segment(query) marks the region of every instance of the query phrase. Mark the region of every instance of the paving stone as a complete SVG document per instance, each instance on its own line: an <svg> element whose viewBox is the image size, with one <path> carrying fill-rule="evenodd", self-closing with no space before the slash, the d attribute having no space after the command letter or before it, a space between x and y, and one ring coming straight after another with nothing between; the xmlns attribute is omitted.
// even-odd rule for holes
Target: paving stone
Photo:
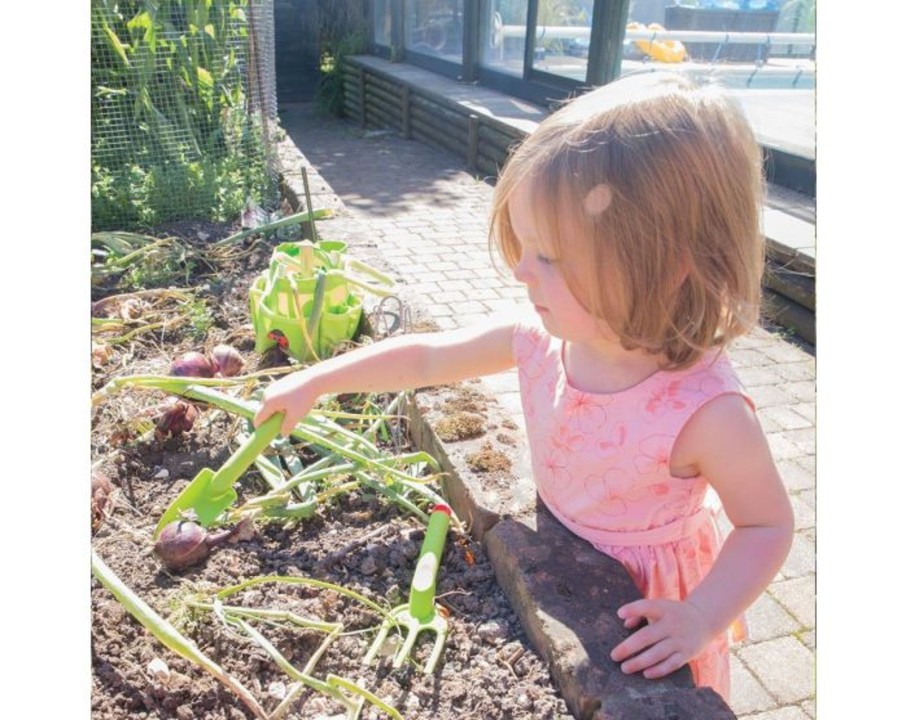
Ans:
<svg viewBox="0 0 900 720"><path fill-rule="evenodd" d="M808 505L815 510L816 504L816 493L815 488L809 488L811 489L804 490L800 492L799 497Z"/></svg>
<svg viewBox="0 0 900 720"><path fill-rule="evenodd" d="M799 490L806 490L816 486L816 480L815 469L810 470L805 464L802 458L798 458L788 457L778 461L778 472L781 473L781 478L789 492L795 492Z"/></svg>
<svg viewBox="0 0 900 720"><path fill-rule="evenodd" d="M816 402L804 402L792 405L793 410L808 420L814 425L817 417L816 412Z"/></svg>
<svg viewBox="0 0 900 720"><path fill-rule="evenodd" d="M794 514L795 530L803 530L815 526L815 512L799 495L791 495L790 499Z"/></svg>
<svg viewBox="0 0 900 720"><path fill-rule="evenodd" d="M499 291L502 296L513 298L526 298L527 294L519 287L501 287Z"/></svg>
<svg viewBox="0 0 900 720"><path fill-rule="evenodd" d="M813 427L813 422L796 411L794 405L788 406L775 406L766 408L760 412L760 416L773 420L780 429L787 430L793 430Z"/></svg>
<svg viewBox="0 0 900 720"><path fill-rule="evenodd" d="M780 386L769 385L754 387L749 393L755 404L758 409L774 406L781 406L790 404L795 399Z"/></svg>
<svg viewBox="0 0 900 720"><path fill-rule="evenodd" d="M442 272L448 270L452 270L456 268L455 262L448 260L443 260L429 265L428 267L433 270Z"/></svg>
<svg viewBox="0 0 900 720"><path fill-rule="evenodd" d="M429 307L429 313L437 318L449 317L455 315L455 310L449 306L441 304L434 304Z"/></svg>
<svg viewBox="0 0 900 720"><path fill-rule="evenodd" d="M781 574L786 578L795 578L813 574L815 571L815 545L801 533L795 533L792 547L786 560L781 570Z"/></svg>
<svg viewBox="0 0 900 720"><path fill-rule="evenodd" d="M765 415L759 412L758 417L761 427L764 433L767 435L778 432L784 429L778 422L769 415Z"/></svg>
<svg viewBox="0 0 900 720"><path fill-rule="evenodd" d="M737 651L740 658L773 696L779 704L798 703L813 696L815 692L814 671L814 654L795 637L785 637L750 645Z"/></svg>
<svg viewBox="0 0 900 720"><path fill-rule="evenodd" d="M783 341L770 344L763 351L766 356L775 363L790 363L795 361L804 359L807 355L804 351L788 342Z"/></svg>
<svg viewBox="0 0 900 720"><path fill-rule="evenodd" d="M445 280L438 281L442 289L449 291L457 290L458 291L467 291L473 288L468 280Z"/></svg>
<svg viewBox="0 0 900 720"><path fill-rule="evenodd" d="M792 459L796 460L803 456L807 455L809 452L799 445L791 438L791 434L795 431L780 431L767 433L767 438L773 457L777 462L788 459Z"/></svg>
<svg viewBox="0 0 900 720"><path fill-rule="evenodd" d="M789 635L801 629L800 623L793 617L777 602L766 593L763 593L746 612L746 616L750 632L751 642L760 642Z"/></svg>
<svg viewBox="0 0 900 720"><path fill-rule="evenodd" d="M779 385L783 384L783 380L775 368L769 365L762 365L758 366L743 368L738 372L741 382L748 388L753 388L766 385Z"/></svg>
<svg viewBox="0 0 900 720"><path fill-rule="evenodd" d="M808 700L801 703L801 708L808 714L810 718L816 718L816 705L815 700Z"/></svg>
<svg viewBox="0 0 900 720"><path fill-rule="evenodd" d="M766 591L791 614L805 628L811 628L815 626L815 601L816 597L815 578L811 576L804 576L770 584Z"/></svg>
<svg viewBox="0 0 900 720"><path fill-rule="evenodd" d="M801 705L792 705L783 707L757 715L752 715L752 720L810 720L811 716L806 713Z"/></svg>
<svg viewBox="0 0 900 720"><path fill-rule="evenodd" d="M731 692L730 705L732 709L739 718L752 713L756 713L775 708L777 704L774 698L750 672L741 660L736 655L732 653L731 664Z"/></svg>
<svg viewBox="0 0 900 720"><path fill-rule="evenodd" d="M737 343L728 353L730 360L738 372L741 377L746 369L768 365L770 361L760 350L753 348L740 347Z"/></svg>
<svg viewBox="0 0 900 720"><path fill-rule="evenodd" d="M816 390L815 383L811 380L806 381L784 383L782 387L796 399L806 402L814 402L816 399Z"/></svg>
<svg viewBox="0 0 900 720"><path fill-rule="evenodd" d="M803 452L803 454L814 454L816 451L816 432L814 427L807 427L806 428L785 430L784 434L787 439L797 445Z"/></svg>
<svg viewBox="0 0 900 720"><path fill-rule="evenodd" d="M777 366L778 372L784 380L789 382L796 381L815 381L816 377L816 367L815 358L811 356L806 356L805 358L796 362L781 363Z"/></svg>

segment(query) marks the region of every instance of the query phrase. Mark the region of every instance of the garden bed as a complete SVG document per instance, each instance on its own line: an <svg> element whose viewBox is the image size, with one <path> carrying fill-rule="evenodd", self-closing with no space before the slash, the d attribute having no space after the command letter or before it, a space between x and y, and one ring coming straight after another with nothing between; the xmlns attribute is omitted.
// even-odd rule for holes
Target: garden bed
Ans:
<svg viewBox="0 0 900 720"><path fill-rule="evenodd" d="M381 615L362 601L323 586L306 584L305 579L327 582L353 592L384 609L405 602L424 533L424 522L380 494L362 486L335 493L318 504L312 517L288 521L254 521L250 531L216 549L206 561L178 573L167 570L153 552L153 534L160 517L187 482L203 468L219 468L232 453L246 421L220 409L201 406L191 429L183 433L158 433L156 421L173 397L161 391L124 387L94 405L90 450L94 475L109 482L93 495L92 548L114 574L250 693L264 713L271 714L291 691L292 680L256 640L222 623L211 601L216 592L247 581L252 585L229 596L228 602L246 607L281 610L343 626L309 673L319 679L334 675L358 685L407 718L570 718L545 664L530 645L479 544L451 526L437 581L436 599L451 628L444 652L433 674L421 671L431 641L418 645L413 662L394 669L387 653L368 666L362 660L381 622ZM235 229L206 223L184 223L156 229L153 236L175 239L186 251L166 265L156 256L136 273L108 277L94 289L92 301L139 290L130 297L98 307L109 322L100 333L95 325L92 384L95 394L117 376L166 375L173 361L189 351L207 352L220 343L232 345L244 358L243 376L256 374L262 385L288 364L279 351L256 354L247 293L282 238L251 236L221 247L214 244ZM254 717L254 711L220 680L160 644L96 578L91 587L92 718L203 718L211 720ZM322 629L261 623L253 625L289 663L302 671L328 634ZM336 718L346 716L344 707L322 692L303 686L281 716L287 718ZM251 468L236 488L241 501L266 491L260 472ZM387 406L390 398L341 397L337 401L346 410ZM387 440L397 452L409 451L408 427L401 421L393 423ZM375 704L365 701L359 718L390 717ZM290 580L260 581L273 576Z"/></svg>

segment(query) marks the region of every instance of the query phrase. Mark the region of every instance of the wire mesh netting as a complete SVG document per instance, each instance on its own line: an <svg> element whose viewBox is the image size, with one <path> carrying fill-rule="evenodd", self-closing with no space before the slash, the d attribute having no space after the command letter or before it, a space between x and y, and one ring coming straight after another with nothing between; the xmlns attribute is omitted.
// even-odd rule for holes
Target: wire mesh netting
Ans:
<svg viewBox="0 0 900 720"><path fill-rule="evenodd" d="M274 0L91 0L91 168L92 224L93 230L148 228L163 222L188 218L222 221L237 217L245 205L273 206L278 200L275 140L277 117L275 82Z"/></svg>

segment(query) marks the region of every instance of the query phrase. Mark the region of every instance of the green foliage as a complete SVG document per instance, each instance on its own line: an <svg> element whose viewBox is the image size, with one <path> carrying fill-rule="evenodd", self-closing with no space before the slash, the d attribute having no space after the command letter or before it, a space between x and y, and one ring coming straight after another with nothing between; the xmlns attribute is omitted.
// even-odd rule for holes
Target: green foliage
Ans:
<svg viewBox="0 0 900 720"><path fill-rule="evenodd" d="M348 37L333 43L324 49L320 62L320 78L316 90L315 99L318 106L324 110L339 117L343 115L343 84L342 79L344 57L364 52L366 48L366 36L362 33L356 33Z"/></svg>
<svg viewBox="0 0 900 720"><path fill-rule="evenodd" d="M249 198L257 202L272 196L275 184L266 167L266 148L258 119L248 111L253 60L250 56L248 0L211 1L205 0L92 0L92 109L92 224L95 230L116 227L148 227L179 216L223 220L235 217Z"/></svg>
<svg viewBox="0 0 900 720"><path fill-rule="evenodd" d="M191 335L194 340L199 342L206 338L209 330L213 326L214 319L206 301L202 299L195 299L189 305L187 310L189 319L191 324Z"/></svg>
<svg viewBox="0 0 900 720"><path fill-rule="evenodd" d="M343 115L343 85L342 81L343 63L345 57L365 52L368 46L368 26L365 5L361 0L317 0L318 8L318 36L320 52L319 70L320 78L316 90L315 99L318 106L328 112L338 116Z"/></svg>

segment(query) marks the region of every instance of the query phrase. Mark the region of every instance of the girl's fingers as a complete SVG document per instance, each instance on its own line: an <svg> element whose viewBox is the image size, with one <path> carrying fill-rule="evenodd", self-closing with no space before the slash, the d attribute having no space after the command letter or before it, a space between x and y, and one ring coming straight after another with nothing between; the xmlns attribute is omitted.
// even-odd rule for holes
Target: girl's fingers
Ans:
<svg viewBox="0 0 900 720"><path fill-rule="evenodd" d="M645 617L649 621L657 620L664 612L664 601L656 600L642 599L627 604L620 607L617 613L619 618L625 620L632 618L640 619Z"/></svg>
<svg viewBox="0 0 900 720"><path fill-rule="evenodd" d="M611 651L610 656L613 661L620 662L627 659L643 650L652 646L659 642L663 637L662 632L654 625L648 625L632 635L618 645Z"/></svg>
<svg viewBox="0 0 900 720"><path fill-rule="evenodd" d="M676 651L673 644L670 640L666 639L653 645L636 657L632 657L621 665L622 671L627 674L643 671L653 668L667 660Z"/></svg>
<svg viewBox="0 0 900 720"><path fill-rule="evenodd" d="M674 672L680 668L687 662L682 653L674 652L662 661L646 669L643 673L644 677L651 679L661 678Z"/></svg>

